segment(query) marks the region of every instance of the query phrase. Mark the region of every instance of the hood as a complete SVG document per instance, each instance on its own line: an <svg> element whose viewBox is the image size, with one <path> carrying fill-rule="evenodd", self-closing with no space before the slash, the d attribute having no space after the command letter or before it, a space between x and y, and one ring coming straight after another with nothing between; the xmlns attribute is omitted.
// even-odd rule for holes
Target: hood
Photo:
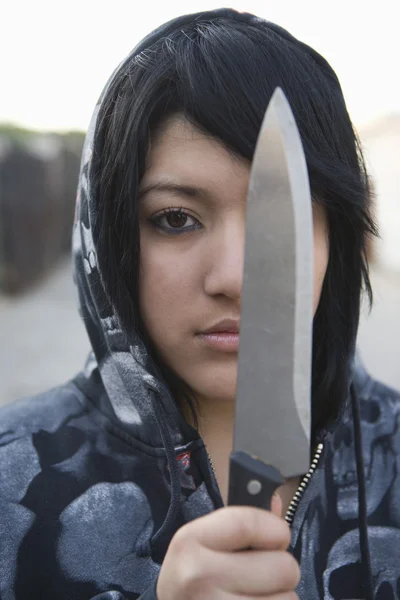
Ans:
<svg viewBox="0 0 400 600"><path fill-rule="evenodd" d="M87 132L82 154L73 231L73 267L74 281L77 289L79 310L89 336L93 352L86 366L86 375L91 376L97 368L108 397L100 399L102 409L123 426L124 430L142 442L151 446L161 448L167 445L160 427L160 419L166 420L169 432L168 446L180 446L198 437L197 432L187 424L151 358L145 345L138 335L129 336L129 340L124 332L114 308L110 303L106 293L93 234L93 226L97 216L96 180L92 167L93 150L102 152L101 143L96 135L100 108L115 77L134 57L170 31L193 19L195 15L188 15L166 23L141 41L116 69L108 81L97 103Z"/></svg>

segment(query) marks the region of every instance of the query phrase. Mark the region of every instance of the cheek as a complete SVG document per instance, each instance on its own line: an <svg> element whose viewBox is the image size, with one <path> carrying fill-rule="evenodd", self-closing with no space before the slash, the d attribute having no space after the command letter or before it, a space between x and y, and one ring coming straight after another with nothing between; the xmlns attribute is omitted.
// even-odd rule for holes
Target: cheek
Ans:
<svg viewBox="0 0 400 600"><path fill-rule="evenodd" d="M314 234L314 285L313 304L314 316L318 307L323 284L323 283L327 268L329 256L329 243L327 229L325 226L315 227Z"/></svg>
<svg viewBox="0 0 400 600"><path fill-rule="evenodd" d="M185 329L196 295L196 272L188 263L191 259L183 252L179 253L170 251L165 244L160 245L144 241L141 245L141 264L139 286L139 295L140 311L146 330L160 352L169 351L179 340L179 332Z"/></svg>

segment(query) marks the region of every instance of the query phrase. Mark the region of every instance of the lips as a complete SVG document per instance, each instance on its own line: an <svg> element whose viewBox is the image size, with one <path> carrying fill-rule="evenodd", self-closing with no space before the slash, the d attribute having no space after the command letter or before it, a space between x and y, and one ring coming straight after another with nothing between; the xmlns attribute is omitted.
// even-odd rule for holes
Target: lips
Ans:
<svg viewBox="0 0 400 600"><path fill-rule="evenodd" d="M227 333L232 334L239 334L239 320L233 319L224 319L204 331L200 332L200 335L205 335L217 333L223 334Z"/></svg>
<svg viewBox="0 0 400 600"><path fill-rule="evenodd" d="M237 353L239 348L239 320L231 319L225 319L215 324L206 330L199 333L198 336L203 343L210 348L222 352Z"/></svg>

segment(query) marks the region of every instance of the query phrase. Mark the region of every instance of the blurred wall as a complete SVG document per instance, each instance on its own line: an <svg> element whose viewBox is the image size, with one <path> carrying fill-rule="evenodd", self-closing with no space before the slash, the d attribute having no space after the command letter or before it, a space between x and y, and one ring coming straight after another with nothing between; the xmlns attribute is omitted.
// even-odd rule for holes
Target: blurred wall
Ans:
<svg viewBox="0 0 400 600"><path fill-rule="evenodd" d="M83 135L70 135L42 134L9 128L2 131L0 126L0 290L4 293L19 293L40 279L65 252L69 251L76 191L83 140Z"/></svg>

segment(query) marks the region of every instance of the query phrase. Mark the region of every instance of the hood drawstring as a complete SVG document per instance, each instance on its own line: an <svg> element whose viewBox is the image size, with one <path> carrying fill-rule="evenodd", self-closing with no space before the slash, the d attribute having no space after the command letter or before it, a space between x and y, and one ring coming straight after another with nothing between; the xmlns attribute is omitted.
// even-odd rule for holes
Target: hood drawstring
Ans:
<svg viewBox="0 0 400 600"><path fill-rule="evenodd" d="M166 553L169 540L173 533L172 529L176 527L177 522L181 508L181 491L179 467L176 458L175 450L165 417L162 413L162 403L157 391L149 386L148 388L151 395L152 404L157 423L165 450L170 477L171 493L171 500L165 520L160 528L151 539L150 543L153 550L154 554L158 553L162 556ZM164 547L159 546L161 540L165 540ZM156 551L155 546L158 546Z"/></svg>
<svg viewBox="0 0 400 600"><path fill-rule="evenodd" d="M352 405L354 431L356 464L357 471L358 487L359 519L359 537L361 557L363 570L364 590L366 600L373 600L374 592L372 578L368 533L365 477L362 444L362 437L360 419L360 409L359 402L353 383L350 388L350 392Z"/></svg>

